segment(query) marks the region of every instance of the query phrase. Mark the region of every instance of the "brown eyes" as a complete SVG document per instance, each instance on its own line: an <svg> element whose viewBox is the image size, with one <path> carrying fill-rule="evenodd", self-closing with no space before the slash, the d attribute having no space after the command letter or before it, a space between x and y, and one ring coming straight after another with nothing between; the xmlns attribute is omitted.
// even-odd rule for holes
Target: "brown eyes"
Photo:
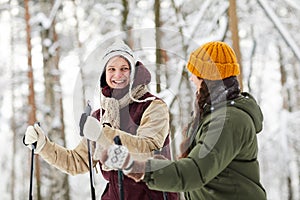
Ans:
<svg viewBox="0 0 300 200"><path fill-rule="evenodd" d="M120 68L120 71L125 72L129 71L131 69L127 67L122 67L124 68ZM113 72L117 71L117 68L108 68L107 71L109 72Z"/></svg>
<svg viewBox="0 0 300 200"><path fill-rule="evenodd" d="M120 70L126 72L130 70L128 67L125 67Z"/></svg>

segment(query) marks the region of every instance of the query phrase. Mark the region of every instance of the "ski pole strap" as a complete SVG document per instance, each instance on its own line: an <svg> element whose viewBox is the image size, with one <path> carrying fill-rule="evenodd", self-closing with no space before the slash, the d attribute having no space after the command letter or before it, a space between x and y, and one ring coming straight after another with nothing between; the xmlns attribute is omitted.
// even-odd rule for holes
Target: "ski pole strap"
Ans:
<svg viewBox="0 0 300 200"><path fill-rule="evenodd" d="M31 149L34 149L32 150L36 149L37 143L37 141L31 144L26 144L25 141L25 136L24 134L23 139L22 141L25 146L27 146L31 145Z"/></svg>

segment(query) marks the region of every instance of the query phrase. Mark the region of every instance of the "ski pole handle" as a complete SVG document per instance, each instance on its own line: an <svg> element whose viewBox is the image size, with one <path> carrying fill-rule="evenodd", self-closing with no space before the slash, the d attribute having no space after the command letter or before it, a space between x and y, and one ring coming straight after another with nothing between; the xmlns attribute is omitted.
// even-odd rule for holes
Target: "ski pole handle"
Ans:
<svg viewBox="0 0 300 200"><path fill-rule="evenodd" d="M22 141L25 146L29 146L30 145L32 150L35 150L37 146L37 141L31 144L29 144L25 143L25 136L24 134L23 139ZM40 122L36 122L33 124L38 124L40 127Z"/></svg>
<svg viewBox="0 0 300 200"><path fill-rule="evenodd" d="M113 138L115 139L113 139L115 144L118 145L122 145L120 137L118 135Z"/></svg>
<svg viewBox="0 0 300 200"><path fill-rule="evenodd" d="M32 150L35 150L37 145L37 142L35 142L32 144L31 145Z"/></svg>
<svg viewBox="0 0 300 200"><path fill-rule="evenodd" d="M119 198L120 200L124 200L124 195L123 180L123 174L122 170L118 169L118 180L119 194ZM115 139L113 139L115 144L118 145L122 145L122 143L120 138L118 135L113 138Z"/></svg>
<svg viewBox="0 0 300 200"><path fill-rule="evenodd" d="M91 107L89 101L87 101L87 105L85 109L84 113L82 113L79 124L80 128L80 136L84 136L83 131L84 125L86 121L88 116L90 116L92 108Z"/></svg>

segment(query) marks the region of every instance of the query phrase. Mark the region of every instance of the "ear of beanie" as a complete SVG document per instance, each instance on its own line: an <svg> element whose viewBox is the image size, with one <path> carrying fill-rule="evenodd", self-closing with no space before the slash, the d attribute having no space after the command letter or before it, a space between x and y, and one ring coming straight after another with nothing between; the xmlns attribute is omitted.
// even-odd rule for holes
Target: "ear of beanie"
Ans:
<svg viewBox="0 0 300 200"><path fill-rule="evenodd" d="M239 64L238 64L236 56L234 52L229 45L223 42L218 41L214 42L210 42L203 45L191 53L187 66L187 69L193 74L200 78L211 80L221 80L227 78L231 76L236 76L240 74Z"/></svg>

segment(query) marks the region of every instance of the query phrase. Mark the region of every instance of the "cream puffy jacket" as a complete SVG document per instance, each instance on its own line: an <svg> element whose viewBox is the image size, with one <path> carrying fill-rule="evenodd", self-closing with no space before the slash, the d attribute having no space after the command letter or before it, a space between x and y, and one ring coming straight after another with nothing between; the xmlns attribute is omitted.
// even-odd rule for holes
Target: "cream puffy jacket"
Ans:
<svg viewBox="0 0 300 200"><path fill-rule="evenodd" d="M165 140L168 134L169 126L169 112L166 104L160 100L153 100L149 106L145 111L142 117L140 125L137 130L136 135L133 135L120 130L114 129L107 126L104 127L99 141L101 146L105 148L109 145L113 143L113 138L117 135L119 135L123 145L127 147L135 159L145 159L151 156L153 150L162 148ZM45 161L66 173L73 175L84 173L89 170L87 144L84 137L73 151L52 142L47 137L46 144L39 154Z"/></svg>

